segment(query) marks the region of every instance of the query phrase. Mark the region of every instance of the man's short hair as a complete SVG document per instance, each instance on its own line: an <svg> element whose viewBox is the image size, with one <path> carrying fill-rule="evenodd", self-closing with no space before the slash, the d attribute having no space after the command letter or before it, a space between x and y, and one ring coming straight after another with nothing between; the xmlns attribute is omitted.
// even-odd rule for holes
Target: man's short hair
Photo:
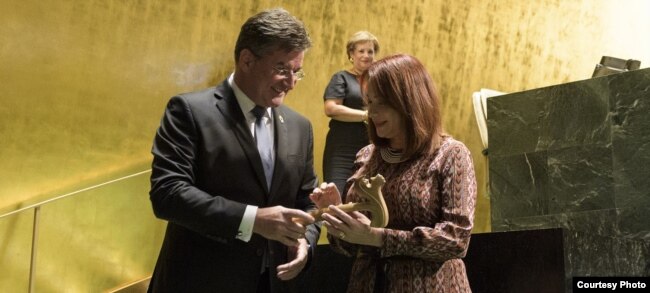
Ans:
<svg viewBox="0 0 650 293"><path fill-rule="evenodd" d="M263 11L249 18L242 26L235 47L235 62L238 61L240 54L243 49L249 49L255 56L262 57L279 49L285 50L286 52L297 51L304 51L311 47L311 41L303 23L283 8L276 8Z"/></svg>

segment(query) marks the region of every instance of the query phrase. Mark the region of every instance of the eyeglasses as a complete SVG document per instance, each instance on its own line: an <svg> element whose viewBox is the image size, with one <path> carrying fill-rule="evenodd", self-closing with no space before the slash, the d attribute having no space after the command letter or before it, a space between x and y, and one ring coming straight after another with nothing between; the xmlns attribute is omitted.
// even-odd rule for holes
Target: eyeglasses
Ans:
<svg viewBox="0 0 650 293"><path fill-rule="evenodd" d="M285 77L286 78L293 77L297 80L300 80L305 77L305 74L302 68L297 71L293 71L289 69L285 68L281 66L274 66L273 68L276 73L277 74Z"/></svg>

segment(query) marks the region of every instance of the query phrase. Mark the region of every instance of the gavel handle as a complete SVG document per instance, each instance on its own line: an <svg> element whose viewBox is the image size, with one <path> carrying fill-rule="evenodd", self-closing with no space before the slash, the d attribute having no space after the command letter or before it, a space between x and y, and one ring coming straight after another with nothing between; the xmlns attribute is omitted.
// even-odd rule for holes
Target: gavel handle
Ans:
<svg viewBox="0 0 650 293"><path fill-rule="evenodd" d="M350 203L342 204L335 206L337 207L345 212L349 212L363 210L370 210L368 204L366 203L358 203L352 202ZM322 208L324 209L318 209L310 211L308 212L316 219L314 220L318 221L322 220L322 215L325 213L329 213L331 209L327 208Z"/></svg>
<svg viewBox="0 0 650 293"><path fill-rule="evenodd" d="M358 203L352 202L350 203L342 204L335 206L337 207L345 212L349 212L363 210L371 210L370 205L366 203ZM322 221L322 214L331 212L329 208L324 208L322 209L315 209L307 212L314 217L315 221ZM305 224L302 219L298 218L291 219L296 223Z"/></svg>

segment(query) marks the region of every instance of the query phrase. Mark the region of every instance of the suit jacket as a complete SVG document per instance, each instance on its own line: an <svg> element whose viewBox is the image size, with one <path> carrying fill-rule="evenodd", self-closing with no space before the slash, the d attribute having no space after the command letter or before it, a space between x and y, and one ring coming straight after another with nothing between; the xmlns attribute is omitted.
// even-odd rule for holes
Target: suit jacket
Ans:
<svg viewBox="0 0 650 293"><path fill-rule="evenodd" d="M275 267L287 261L287 247L254 234L248 243L235 238L247 204L262 208L277 205L306 210L314 207L308 196L317 185L317 180L313 167L313 133L311 123L304 117L283 105L273 109L275 123L275 171L269 192L267 188L261 160L253 137L231 87L224 81L218 86L197 92L179 95L170 99L153 143L152 152L153 156L150 197L155 216L168 221L165 237L149 288L152 292L255 292L260 274L264 250L268 251L272 291L285 293L293 284L277 280ZM319 232L317 226L309 225L306 237L314 250Z"/></svg>

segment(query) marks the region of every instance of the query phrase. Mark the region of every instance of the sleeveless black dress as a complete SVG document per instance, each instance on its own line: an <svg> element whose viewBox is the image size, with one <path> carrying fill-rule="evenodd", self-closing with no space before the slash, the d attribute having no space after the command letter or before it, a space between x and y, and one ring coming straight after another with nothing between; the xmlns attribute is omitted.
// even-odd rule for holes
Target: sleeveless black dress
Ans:
<svg viewBox="0 0 650 293"><path fill-rule="evenodd" d="M341 193L342 197L345 197L345 192L346 180L353 174L353 170L356 153L362 148L369 144L366 126L364 122L344 122L332 119L329 121L329 130L326 139L323 161L323 174L325 182L334 182ZM342 98L344 106L355 109L362 110L364 106L361 94L360 86L355 76L346 70L335 73L332 77L324 93L324 99L333 98Z"/></svg>

